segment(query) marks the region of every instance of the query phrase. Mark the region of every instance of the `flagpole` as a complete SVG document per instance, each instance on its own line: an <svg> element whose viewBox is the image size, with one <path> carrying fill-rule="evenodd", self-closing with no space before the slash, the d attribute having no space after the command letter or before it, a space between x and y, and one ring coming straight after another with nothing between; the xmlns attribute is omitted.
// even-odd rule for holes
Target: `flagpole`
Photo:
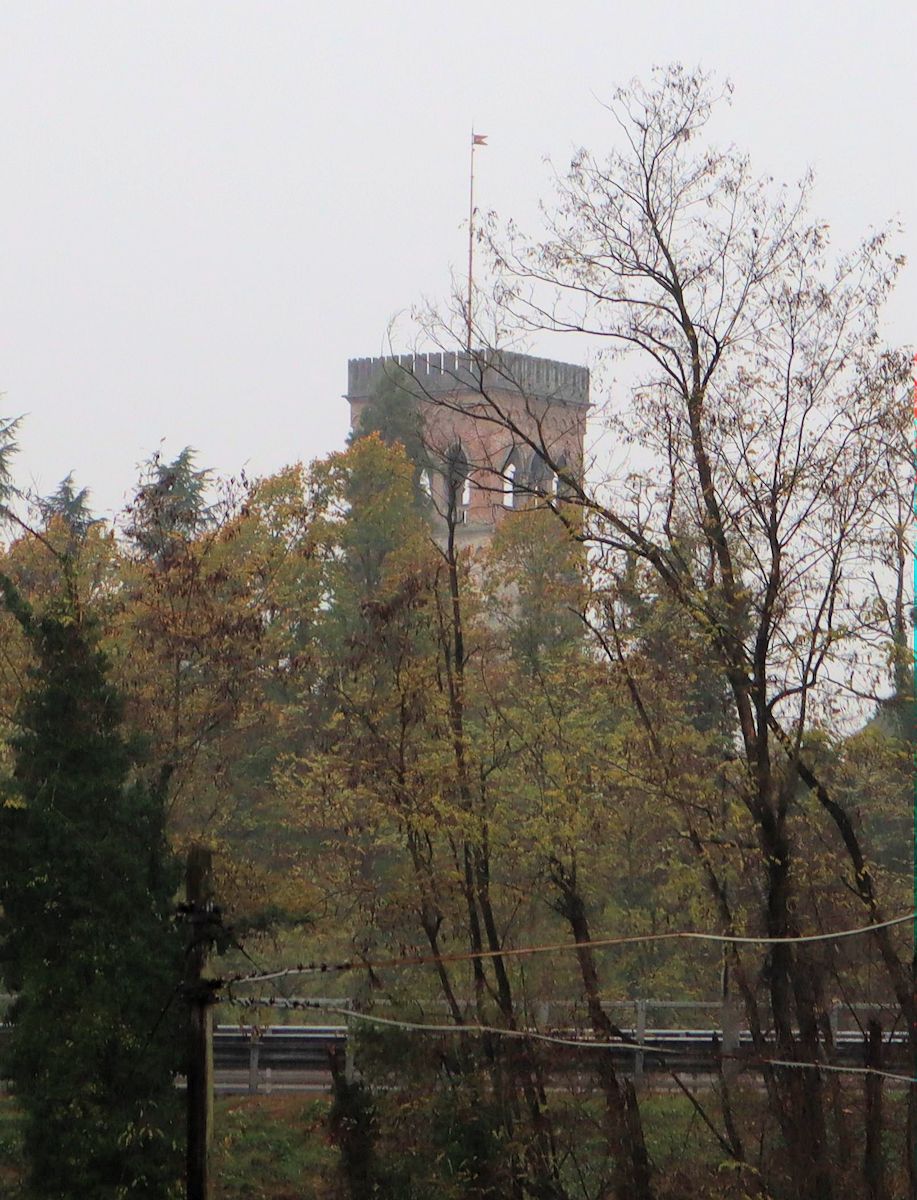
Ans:
<svg viewBox="0 0 917 1200"><path fill-rule="evenodd" d="M468 290L466 314L466 350L470 356L472 346L473 324L473 256L474 234L474 153L477 145L487 145L487 135L476 134L472 125L471 136L469 182L469 234L468 257Z"/></svg>
<svg viewBox="0 0 917 1200"><path fill-rule="evenodd" d="M472 340L473 250L474 224L474 155L476 142L474 130L472 126L470 154L469 191L469 233L468 256L468 288L466 318L466 350L470 356Z"/></svg>

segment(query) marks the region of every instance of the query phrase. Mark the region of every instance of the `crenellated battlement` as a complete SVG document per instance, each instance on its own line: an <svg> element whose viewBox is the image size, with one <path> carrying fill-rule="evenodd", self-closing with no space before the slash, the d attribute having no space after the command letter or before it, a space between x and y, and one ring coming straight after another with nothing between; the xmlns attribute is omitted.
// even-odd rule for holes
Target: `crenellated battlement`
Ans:
<svg viewBox="0 0 917 1200"><path fill-rule="evenodd" d="M389 375L396 380L408 376L415 380L420 391L431 396L467 391L474 392L509 391L526 397L582 407L589 405L589 368L514 352L489 351L484 354L453 353L449 352L356 358L349 360L347 398L353 402L371 397L382 378Z"/></svg>

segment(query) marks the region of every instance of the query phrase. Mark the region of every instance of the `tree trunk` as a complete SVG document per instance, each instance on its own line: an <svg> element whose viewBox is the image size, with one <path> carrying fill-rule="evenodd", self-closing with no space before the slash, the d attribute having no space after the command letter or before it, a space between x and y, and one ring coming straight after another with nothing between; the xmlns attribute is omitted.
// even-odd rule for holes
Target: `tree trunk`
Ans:
<svg viewBox="0 0 917 1200"><path fill-rule="evenodd" d="M618 1200L653 1200L654 1194L639 1105L633 1083L629 1080L619 1080L609 1053L598 1051L596 1061L596 1070L605 1097L606 1129L610 1147L615 1163L615 1189ZM557 863L553 878L561 894L558 909L567 920L577 946L577 956L591 1023L596 1037L608 1041L614 1041L617 1033L602 1006L598 975L594 955L589 945L591 935L583 899L567 871Z"/></svg>
<svg viewBox="0 0 917 1200"><path fill-rule="evenodd" d="M775 1067L779 1096L778 1117L789 1158L790 1171L802 1193L813 1200L834 1200L833 1175L827 1156L827 1134L820 1072L814 1067ZM789 944L771 944L766 965L776 1043L776 1058L786 1061L818 1062L817 1018L811 1007L812 986L807 975L810 969ZM785 818L763 802L758 809L759 834L767 866L767 933L771 938L787 938L798 932L790 913L790 855L785 833ZM793 1029L794 1007L800 1030L799 1039Z"/></svg>
<svg viewBox="0 0 917 1200"><path fill-rule="evenodd" d="M888 1200L882 1139L884 1126L883 1111L883 1081L880 1075L872 1074L865 1077L865 1140L863 1166L866 1200ZM874 1016L867 1023L866 1065L877 1070L881 1070L882 1058L882 1031L880 1022Z"/></svg>

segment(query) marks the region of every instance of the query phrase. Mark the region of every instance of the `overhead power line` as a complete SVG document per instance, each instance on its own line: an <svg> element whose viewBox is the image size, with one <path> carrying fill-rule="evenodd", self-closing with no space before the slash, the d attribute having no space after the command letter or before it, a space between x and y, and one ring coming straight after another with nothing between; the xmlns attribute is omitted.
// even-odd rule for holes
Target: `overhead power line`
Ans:
<svg viewBox="0 0 917 1200"><path fill-rule="evenodd" d="M564 942L490 950L459 952L436 955L412 955L380 960L349 960L338 962L312 962L261 973L237 974L223 980L224 984L271 982L286 977L349 971L359 969L377 970L491 959L520 957L548 953L574 952L583 948L596 949L670 941L695 941L743 945L787 945L831 942L869 934L877 931L917 920L917 910L876 924L826 933L781 937L746 935L728 935L691 931L680 931L625 935L575 942Z"/></svg>

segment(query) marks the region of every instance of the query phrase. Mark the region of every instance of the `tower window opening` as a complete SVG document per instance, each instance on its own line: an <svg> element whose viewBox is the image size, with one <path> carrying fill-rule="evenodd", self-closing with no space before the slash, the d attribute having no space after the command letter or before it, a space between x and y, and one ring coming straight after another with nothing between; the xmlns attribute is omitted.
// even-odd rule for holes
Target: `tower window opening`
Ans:
<svg viewBox="0 0 917 1200"><path fill-rule="evenodd" d="M541 496L551 494L553 473L544 458L536 451L532 456L528 473L528 481L531 492Z"/></svg>
<svg viewBox="0 0 917 1200"><path fill-rule="evenodd" d="M506 508L520 508L527 492L527 471L519 446L513 448L507 458L502 470L503 484L503 503Z"/></svg>
<svg viewBox="0 0 917 1200"><path fill-rule="evenodd" d="M511 462L506 465L503 474L503 505L508 508L513 508L515 505L515 478L517 471L516 463Z"/></svg>
<svg viewBox="0 0 917 1200"><path fill-rule="evenodd" d="M444 469L448 507L459 521L465 522L471 501L471 469L466 455L460 443L456 443L444 454Z"/></svg>

